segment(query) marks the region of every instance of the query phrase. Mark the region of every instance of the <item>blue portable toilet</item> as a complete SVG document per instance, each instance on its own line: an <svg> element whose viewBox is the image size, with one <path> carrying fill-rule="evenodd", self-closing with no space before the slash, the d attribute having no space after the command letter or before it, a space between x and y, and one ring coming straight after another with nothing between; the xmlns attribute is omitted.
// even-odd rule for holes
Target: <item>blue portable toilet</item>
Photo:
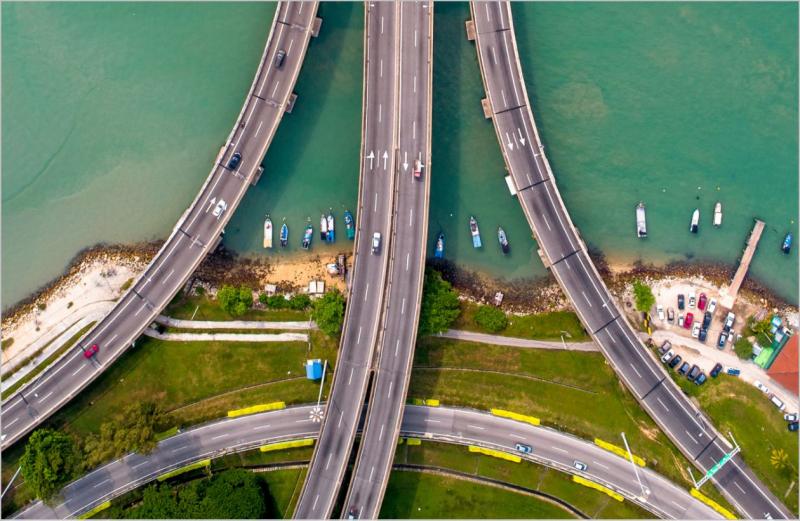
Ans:
<svg viewBox="0 0 800 521"><path fill-rule="evenodd" d="M782 318L777 315L775 315L772 317L770 330L772 334L775 334L778 329L782 324Z"/></svg>
<svg viewBox="0 0 800 521"><path fill-rule="evenodd" d="M321 359L309 359L305 364L307 379L312 380L316 380L321 378L323 373L323 364Z"/></svg>

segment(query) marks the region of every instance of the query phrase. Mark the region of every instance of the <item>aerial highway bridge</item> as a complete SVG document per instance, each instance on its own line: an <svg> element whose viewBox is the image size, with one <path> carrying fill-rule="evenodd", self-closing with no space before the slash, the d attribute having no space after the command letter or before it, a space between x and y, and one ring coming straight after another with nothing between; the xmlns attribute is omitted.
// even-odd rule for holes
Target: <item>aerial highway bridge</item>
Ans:
<svg viewBox="0 0 800 521"><path fill-rule="evenodd" d="M506 2L473 2L471 6L472 21L479 63L494 126L503 157L516 189L518 199L539 246L542 259L571 301L583 325L632 394L688 459L705 474L714 469L712 481L739 512L750 518L789 518L791 514L746 465L740 455L733 457L721 469L716 465L733 447L683 394L651 353L638 339L633 329L619 310L588 255L587 250L563 203L534 120L519 59L510 3Z"/></svg>
<svg viewBox="0 0 800 521"><path fill-rule="evenodd" d="M177 222L167 240L142 274L108 314L79 342L38 376L2 403L2 448L6 448L38 425L71 399L97 377L128 349L180 289L203 260L217 245L227 223L249 187L261 173L260 165L289 103L314 29L318 27L317 2L280 2L277 7L265 48L254 79L235 124L198 195ZM281 66L276 66L275 56L279 49L287 53ZM100 350L92 357L86 358L83 353L96 343ZM241 158L238 165L231 165L230 160L237 152Z"/></svg>

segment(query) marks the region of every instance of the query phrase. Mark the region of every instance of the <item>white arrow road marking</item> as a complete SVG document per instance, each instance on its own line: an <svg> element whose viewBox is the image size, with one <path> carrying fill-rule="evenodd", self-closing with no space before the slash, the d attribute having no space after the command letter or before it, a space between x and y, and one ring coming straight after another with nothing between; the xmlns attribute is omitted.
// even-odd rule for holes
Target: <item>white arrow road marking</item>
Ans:
<svg viewBox="0 0 800 521"><path fill-rule="evenodd" d="M215 197L211 199L207 208L205 211L206 214L216 202L216 198Z"/></svg>
<svg viewBox="0 0 800 521"><path fill-rule="evenodd" d="M519 135L520 141L522 144L522 146L525 146L526 142L525 138L523 138L521 130L520 131L519 127L517 128Z"/></svg>
<svg viewBox="0 0 800 521"><path fill-rule="evenodd" d="M375 157L374 151L371 150L369 154L370 155L365 156L365 158L370 160L370 169L373 169L373 161Z"/></svg>
<svg viewBox="0 0 800 521"><path fill-rule="evenodd" d="M388 155L388 151L384 151L383 158L384 161L384 165L383 169L386 170L387 164Z"/></svg>
<svg viewBox="0 0 800 521"><path fill-rule="evenodd" d="M406 150L404 153L404 161L403 166L405 171L407 171L408 165L407 157L408 155Z"/></svg>
<svg viewBox="0 0 800 521"><path fill-rule="evenodd" d="M514 146L509 136L508 132L506 132L507 141L509 141L506 144L509 149L512 150L513 150Z"/></svg>

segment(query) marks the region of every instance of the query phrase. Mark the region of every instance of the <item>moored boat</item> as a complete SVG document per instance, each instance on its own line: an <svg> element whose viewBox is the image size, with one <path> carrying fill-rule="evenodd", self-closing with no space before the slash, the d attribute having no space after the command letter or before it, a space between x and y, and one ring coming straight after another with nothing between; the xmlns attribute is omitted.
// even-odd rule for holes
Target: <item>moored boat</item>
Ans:
<svg viewBox="0 0 800 521"><path fill-rule="evenodd" d="M327 237L328 242L332 243L335 242L334 219L332 213L329 213L327 217L327 226L328 230Z"/></svg>
<svg viewBox="0 0 800 521"><path fill-rule="evenodd" d="M444 232L439 232L435 245L434 256L436 258L444 258L445 239Z"/></svg>
<svg viewBox="0 0 800 521"><path fill-rule="evenodd" d="M285 248L288 244L288 233L289 233L287 224L283 223L281 228L280 235L280 246Z"/></svg>
<svg viewBox="0 0 800 521"><path fill-rule="evenodd" d="M273 248L273 227L272 222L268 214L264 222L264 231L263 248Z"/></svg>
<svg viewBox="0 0 800 521"><path fill-rule="evenodd" d="M781 249L786 254L790 253L793 237L791 233L787 233L784 239Z"/></svg>
<svg viewBox="0 0 800 521"><path fill-rule="evenodd" d="M714 227L720 227L722 223L722 207L721 202L716 202L715 206L714 211L713 223Z"/></svg>
<svg viewBox="0 0 800 521"><path fill-rule="evenodd" d="M303 239L301 244L303 249L309 249L310 247L313 236L313 226L309 223L306 227L304 233Z"/></svg>
<svg viewBox="0 0 800 521"><path fill-rule="evenodd" d="M321 217L320 222L320 240L322 241L326 241L327 239L327 234L328 228L327 219L324 213Z"/></svg>
<svg viewBox="0 0 800 521"><path fill-rule="evenodd" d="M474 216L470 216L469 222L471 237L472 235L473 247L478 248L482 247L482 243L481 241L480 234L478 226L477 221Z"/></svg>
<svg viewBox="0 0 800 521"><path fill-rule="evenodd" d="M502 227L498 227L498 240L501 246L501 249L504 255L509 253L509 245L506 234Z"/></svg>
<svg viewBox="0 0 800 521"><path fill-rule="evenodd" d="M353 215L349 210L345 210L344 214L344 218L346 229L346 235L349 240L353 240L355 235L355 231Z"/></svg>
<svg viewBox="0 0 800 521"><path fill-rule="evenodd" d="M692 217L690 225L690 232L695 234L698 233L699 221L700 214L699 209L695 209L692 215Z"/></svg>
<svg viewBox="0 0 800 521"><path fill-rule="evenodd" d="M636 208L636 214L637 236L639 238L647 238L646 213L645 206L643 202L639 202Z"/></svg>

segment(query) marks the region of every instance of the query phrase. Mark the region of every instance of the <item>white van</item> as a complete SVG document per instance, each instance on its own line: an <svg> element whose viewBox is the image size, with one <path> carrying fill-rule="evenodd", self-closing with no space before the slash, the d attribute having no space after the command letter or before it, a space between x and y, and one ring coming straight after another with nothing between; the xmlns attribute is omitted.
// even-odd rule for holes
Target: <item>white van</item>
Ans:
<svg viewBox="0 0 800 521"><path fill-rule="evenodd" d="M786 407L786 406L777 396L773 395L770 398L771 402L781 411L785 411Z"/></svg>

